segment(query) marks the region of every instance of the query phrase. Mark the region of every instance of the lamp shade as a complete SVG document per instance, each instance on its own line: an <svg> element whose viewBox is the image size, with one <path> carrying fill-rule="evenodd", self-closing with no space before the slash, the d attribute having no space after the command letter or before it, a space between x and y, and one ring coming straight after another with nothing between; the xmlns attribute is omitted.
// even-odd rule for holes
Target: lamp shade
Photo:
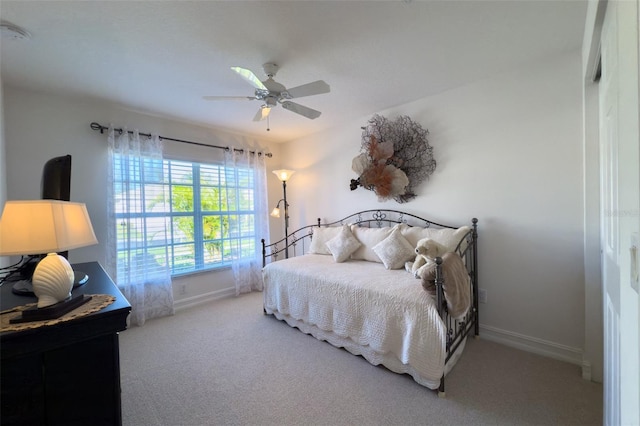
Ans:
<svg viewBox="0 0 640 426"><path fill-rule="evenodd" d="M0 221L0 255L31 255L65 251L98 243L87 211L84 203L78 203L55 200L26 200L24 201L6 201Z"/></svg>
<svg viewBox="0 0 640 426"><path fill-rule="evenodd" d="M296 171L284 169L280 169L278 170L274 170L273 173L283 182L285 182L289 180L291 176Z"/></svg>

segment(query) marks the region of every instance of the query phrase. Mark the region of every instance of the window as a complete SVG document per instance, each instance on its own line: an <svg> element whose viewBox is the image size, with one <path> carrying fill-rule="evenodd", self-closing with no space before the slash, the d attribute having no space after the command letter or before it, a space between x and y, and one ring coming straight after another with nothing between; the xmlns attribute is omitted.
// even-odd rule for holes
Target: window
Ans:
<svg viewBox="0 0 640 426"><path fill-rule="evenodd" d="M151 256L160 264L170 263L172 275L176 275L228 266L232 259L254 257L256 252L255 201L255 182L254 173L251 169L226 167L220 164L209 164L163 159L144 159L140 162L127 161L123 156L116 156L114 167L116 179L115 203L118 249L118 267L134 268L136 262Z"/></svg>

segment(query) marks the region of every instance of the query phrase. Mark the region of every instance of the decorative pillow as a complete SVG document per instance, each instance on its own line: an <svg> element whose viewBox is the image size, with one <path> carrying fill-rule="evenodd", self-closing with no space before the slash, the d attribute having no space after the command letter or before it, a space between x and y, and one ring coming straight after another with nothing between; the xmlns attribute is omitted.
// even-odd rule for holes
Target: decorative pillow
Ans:
<svg viewBox="0 0 640 426"><path fill-rule="evenodd" d="M447 247L448 251L453 252L458 244L462 239L470 230L470 226L464 226L457 229L444 228L440 229L417 227L411 227L405 224L401 224L401 230L402 234L415 248L418 241L425 238L430 238ZM462 248L466 249L466 243L463 243Z"/></svg>
<svg viewBox="0 0 640 426"><path fill-rule="evenodd" d="M361 244L353 235L348 225L344 225L341 229L338 235L327 242L326 245L333 256L336 263L340 263L344 262L350 258L351 254L361 246Z"/></svg>
<svg viewBox="0 0 640 426"><path fill-rule="evenodd" d="M442 233L434 238L443 245L448 247L450 251L454 251L463 238L471 229L469 226L463 226L455 230L449 230L449 233ZM468 244L466 240L462 242L461 247L462 250L466 250Z"/></svg>
<svg viewBox="0 0 640 426"><path fill-rule="evenodd" d="M338 226L336 227L318 227L313 229L312 241L311 242L308 253L316 254L331 255L331 253L326 245L327 242L339 234L342 228Z"/></svg>
<svg viewBox="0 0 640 426"><path fill-rule="evenodd" d="M375 245L381 242L391 234L393 228L389 227L375 228L361 227L356 224L351 226L351 230L353 234L362 244L352 255L352 259L369 261L381 263L382 261L373 249Z"/></svg>
<svg viewBox="0 0 640 426"><path fill-rule="evenodd" d="M396 227L387 238L374 246L373 250L382 261L386 269L400 269L404 268L406 262L414 259L415 253L413 246L402 236L400 229Z"/></svg>

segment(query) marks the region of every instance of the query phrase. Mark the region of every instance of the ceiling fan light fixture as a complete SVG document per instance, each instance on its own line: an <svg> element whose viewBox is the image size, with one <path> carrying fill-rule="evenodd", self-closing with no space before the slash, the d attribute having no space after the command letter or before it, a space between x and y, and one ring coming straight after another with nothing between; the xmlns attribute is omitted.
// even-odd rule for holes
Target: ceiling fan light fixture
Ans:
<svg viewBox="0 0 640 426"><path fill-rule="evenodd" d="M271 109L270 107L266 105L262 105L258 111L257 112L253 120L254 121L258 122L263 120L268 117Z"/></svg>
<svg viewBox="0 0 640 426"><path fill-rule="evenodd" d="M270 96L265 99L266 106L271 108L277 106L277 98L272 96Z"/></svg>

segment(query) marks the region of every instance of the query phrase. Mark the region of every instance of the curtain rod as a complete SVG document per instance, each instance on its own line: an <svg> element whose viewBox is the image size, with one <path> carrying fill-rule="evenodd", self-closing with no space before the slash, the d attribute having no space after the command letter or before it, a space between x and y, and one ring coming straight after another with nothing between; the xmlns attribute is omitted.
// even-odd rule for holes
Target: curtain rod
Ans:
<svg viewBox="0 0 640 426"><path fill-rule="evenodd" d="M161 136L158 136L160 140L165 140L182 143L190 144L199 146L229 150L230 147L219 146L215 145L210 145L202 143L190 141ZM106 130L110 128L107 126L103 126L93 121L90 125L91 129L95 131L100 131L101 135ZM148 133L140 133L139 131L139 135L151 138L152 135ZM258 155L264 155L270 158L272 157L272 153L258 153ZM121 128L114 128L114 131L118 132L121 134L124 130ZM244 149L238 148L232 148L238 152L244 152ZM248 151L252 154L256 154L256 151ZM133 131L129 130L128 133L133 135Z"/></svg>

